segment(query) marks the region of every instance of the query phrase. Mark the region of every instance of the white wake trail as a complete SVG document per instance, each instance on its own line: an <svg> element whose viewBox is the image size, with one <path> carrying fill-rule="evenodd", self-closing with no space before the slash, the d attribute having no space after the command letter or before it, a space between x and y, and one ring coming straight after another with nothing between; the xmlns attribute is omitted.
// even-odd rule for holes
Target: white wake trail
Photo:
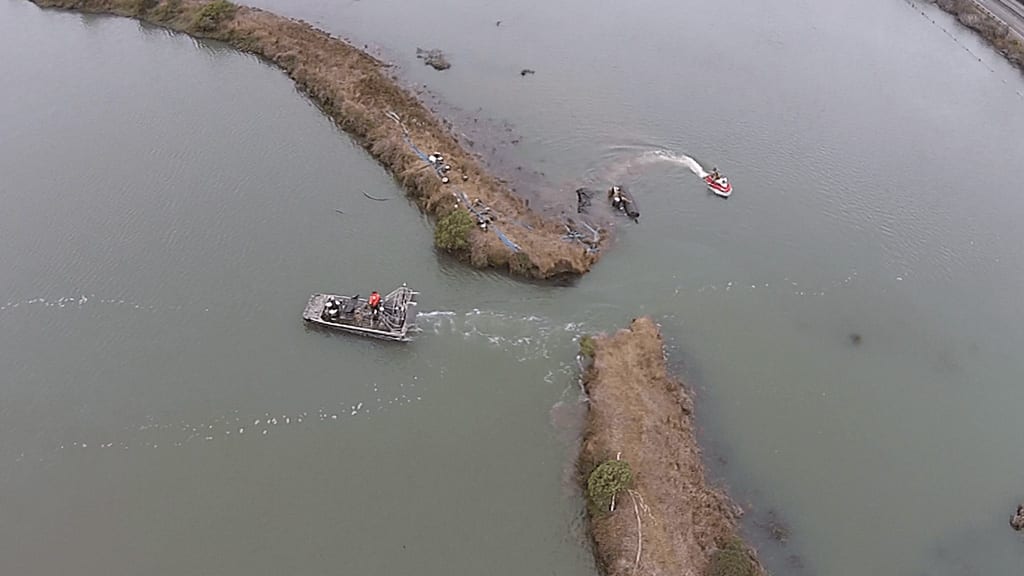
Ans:
<svg viewBox="0 0 1024 576"><path fill-rule="evenodd" d="M680 154L661 150L657 150L648 154L656 161L664 161L683 165L700 178L704 178L709 174L696 160L684 154Z"/></svg>

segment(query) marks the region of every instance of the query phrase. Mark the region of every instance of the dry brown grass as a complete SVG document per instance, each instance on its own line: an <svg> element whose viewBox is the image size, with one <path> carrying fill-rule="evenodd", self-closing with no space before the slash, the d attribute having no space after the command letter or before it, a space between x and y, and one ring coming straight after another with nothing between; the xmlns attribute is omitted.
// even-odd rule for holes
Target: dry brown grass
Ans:
<svg viewBox="0 0 1024 576"><path fill-rule="evenodd" d="M707 484L694 430L691 399L680 384L668 375L661 336L655 323L649 318L634 319L629 328L613 335L594 338L594 358L584 377L589 404L585 434L579 460L579 472L584 481L598 463L618 457L628 462L633 472L633 491L639 504L635 509L629 498L622 498L614 513L590 510L590 528L599 564L607 576L660 575L670 574L698 576L706 573L714 551L736 543L735 508L724 494ZM643 537L638 540L638 516ZM642 550L640 561L636 562L638 545ZM762 570L750 555L758 574Z"/></svg>
<svg viewBox="0 0 1024 576"><path fill-rule="evenodd" d="M468 248L454 255L477 267L493 267L539 279L585 274L597 260L597 254L587 252L581 245L562 240L564 230L560 221L539 215L483 169L477 160L457 143L451 132L415 98L388 76L385 65L351 45L301 21L290 20L262 10L241 6L210 19L200 13L210 2L199 0L32 0L41 6L129 16L200 37L223 41L277 65L344 130L359 142L394 175L424 211L438 218L455 208L455 197L450 185L442 185L437 175L405 144L402 128L387 116L388 111L398 114L412 141L424 152L441 151L453 169L454 183L472 200L479 199L502 217L495 224L522 249L523 256L511 259L513 253L494 233L473 229Z"/></svg>

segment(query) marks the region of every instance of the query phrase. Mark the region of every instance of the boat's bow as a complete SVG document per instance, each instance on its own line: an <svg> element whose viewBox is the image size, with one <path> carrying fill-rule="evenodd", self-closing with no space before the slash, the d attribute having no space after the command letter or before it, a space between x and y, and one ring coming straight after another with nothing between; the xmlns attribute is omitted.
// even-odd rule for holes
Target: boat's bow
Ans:
<svg viewBox="0 0 1024 576"><path fill-rule="evenodd" d="M707 175L704 179L710 189L716 194L723 197L728 197L732 192L732 185L725 176L720 176L716 179L711 175Z"/></svg>

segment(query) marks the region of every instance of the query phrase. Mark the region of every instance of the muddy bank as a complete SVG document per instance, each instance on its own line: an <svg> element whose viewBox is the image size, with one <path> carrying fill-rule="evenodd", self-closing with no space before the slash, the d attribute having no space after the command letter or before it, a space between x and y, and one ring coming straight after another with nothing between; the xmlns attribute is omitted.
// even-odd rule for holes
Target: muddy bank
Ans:
<svg viewBox="0 0 1024 576"><path fill-rule="evenodd" d="M240 50L252 53L278 66L337 123L392 173L424 211L438 219L437 244L475 267L504 269L515 275L540 279L585 274L596 261L599 253L576 239L567 239L564 221L540 214L484 170L479 161L461 147L446 126L388 74L386 65L342 40L302 22L290 20L262 10L235 5L222 0L30 0L39 6L127 16L200 38L223 41ZM451 170L442 174L424 158L435 151L441 153ZM490 219L485 227L476 225L480 213ZM446 218L457 211L459 218Z"/></svg>
<svg viewBox="0 0 1024 576"><path fill-rule="evenodd" d="M983 11L971 0L924 0L939 6L942 10L955 16L960 23L975 31L986 40L1020 70L1024 71L1024 43L1015 33L1002 23Z"/></svg>
<svg viewBox="0 0 1024 576"><path fill-rule="evenodd" d="M752 552L737 536L737 509L723 493L706 483L700 448L696 441L692 412L694 404L685 389L667 373L660 330L650 318L639 318L614 335L585 339L581 344L581 354L592 359L583 376L589 404L578 467L588 505L589 527L599 565L607 576L676 574L680 575L749 576L765 574ZM627 487L614 497L614 512L609 502L595 496L594 472L603 463L616 460L627 463L631 477Z"/></svg>

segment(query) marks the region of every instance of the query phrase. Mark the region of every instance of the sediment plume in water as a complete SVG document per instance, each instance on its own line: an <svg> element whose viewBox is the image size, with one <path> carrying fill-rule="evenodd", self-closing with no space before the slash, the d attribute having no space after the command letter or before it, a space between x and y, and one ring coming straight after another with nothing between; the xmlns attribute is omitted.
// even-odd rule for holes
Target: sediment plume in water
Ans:
<svg viewBox="0 0 1024 576"><path fill-rule="evenodd" d="M486 172L477 159L464 149L449 129L386 72L389 66L343 41L303 22L291 20L259 9L235 5L224 0L30 0L40 6L131 17L195 37L224 41L239 50L255 54L281 68L313 101L394 175L424 212L438 218L438 245L478 268L497 267L515 275L541 279L585 274L597 260L603 237L584 245L578 238L566 235L565 221L533 211L525 200L514 195L503 183ZM486 227L473 225L465 218L443 220L449 214L470 209L487 207L494 220ZM427 159L434 151L442 154L450 172L440 173Z"/></svg>
<svg viewBox="0 0 1024 576"><path fill-rule="evenodd" d="M693 404L688 392L667 371L661 334L651 318L639 318L614 335L581 340L581 352L591 359L582 379L589 403L578 467L584 492L588 497L588 525L598 563L606 576L734 574L749 576L765 574L753 551L739 539L736 522L738 511L724 493L708 485L694 428ZM613 460L627 463L633 479L612 499L613 507L595 501L591 477L599 465Z"/></svg>

